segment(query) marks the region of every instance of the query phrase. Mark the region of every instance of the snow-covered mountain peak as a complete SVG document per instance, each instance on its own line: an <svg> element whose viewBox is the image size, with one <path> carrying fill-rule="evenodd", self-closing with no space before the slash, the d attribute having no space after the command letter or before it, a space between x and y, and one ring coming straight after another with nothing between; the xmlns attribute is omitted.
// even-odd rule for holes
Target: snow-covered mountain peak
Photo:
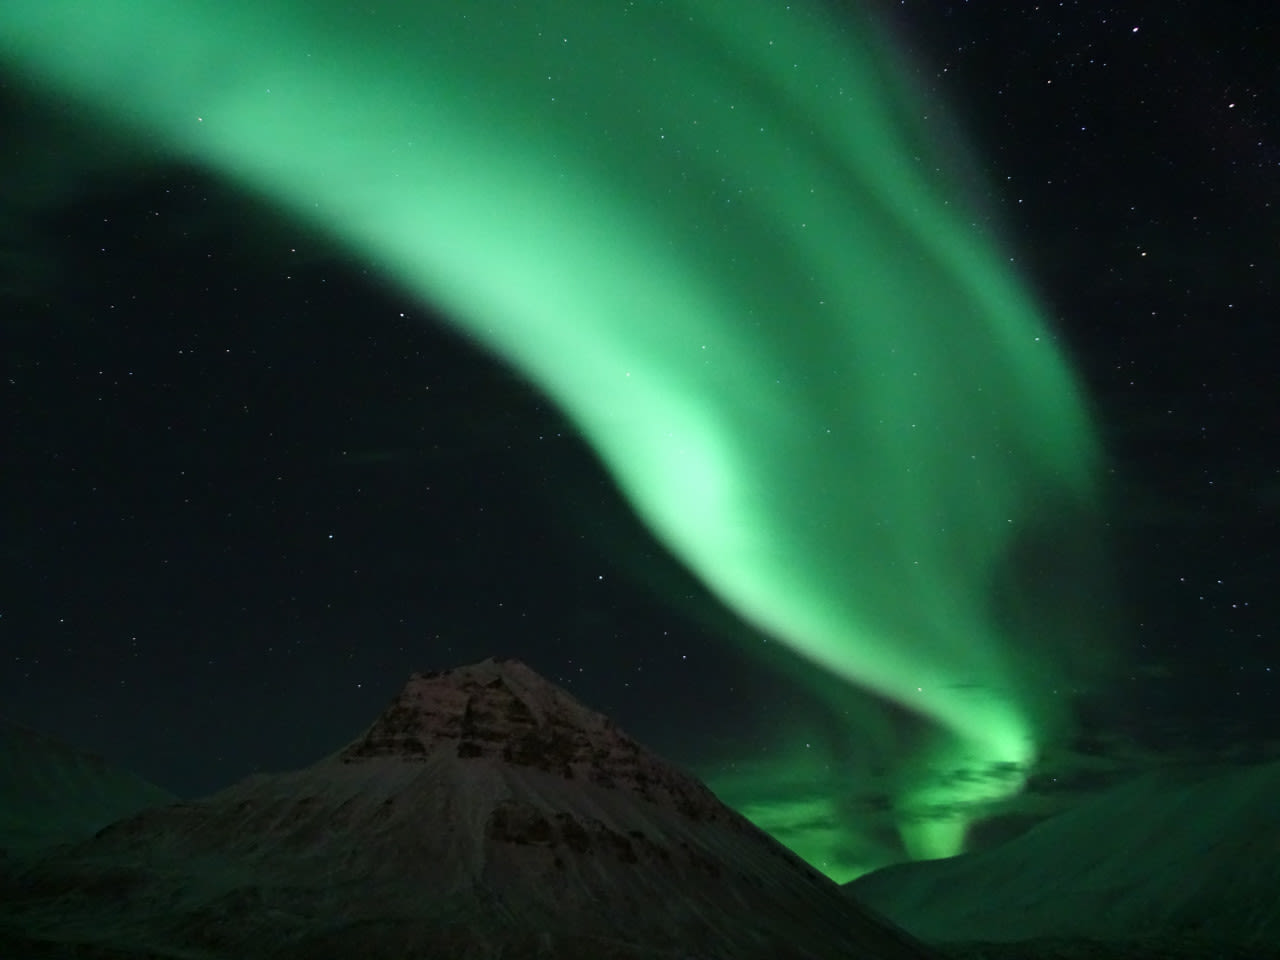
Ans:
<svg viewBox="0 0 1280 960"><path fill-rule="evenodd" d="M413 674L402 690L360 739L342 751L341 758L349 762L370 757L398 756L406 759L423 758L443 745L456 747L458 757L506 755L503 759L539 765L582 758L576 756L552 757L545 748L539 764L532 757L511 756L510 743L538 741L547 749L569 736L582 747L588 739L605 743L619 736L609 719L588 708L545 679L519 660L490 658L475 664L444 671Z"/></svg>
<svg viewBox="0 0 1280 960"><path fill-rule="evenodd" d="M677 807L682 814L695 820L722 817L725 809L703 784L648 752L603 715L589 708L518 660L490 658L475 664L445 671L415 674L364 735L337 754L336 759L347 764L391 758L415 763L445 756L534 768L565 778L638 793L647 800Z"/></svg>

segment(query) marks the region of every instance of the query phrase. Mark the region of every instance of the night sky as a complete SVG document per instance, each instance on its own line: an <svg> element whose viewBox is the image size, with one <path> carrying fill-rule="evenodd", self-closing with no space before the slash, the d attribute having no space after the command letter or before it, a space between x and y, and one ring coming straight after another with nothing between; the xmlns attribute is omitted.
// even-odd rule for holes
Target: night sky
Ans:
<svg viewBox="0 0 1280 960"><path fill-rule="evenodd" d="M778 731L828 732L828 756L857 758L862 748L847 726L828 722L831 680L718 602L635 515L581 431L529 380L475 344L377 262L235 183L114 134L86 108L33 94L13 72L1 74L0 357L4 364L0 627L0 714L93 751L183 796L206 794L252 772L305 766L357 736L414 670L445 668L500 654L521 658L660 752L712 778L780 749ZM1277 259L1280 255L1280 42L1265 3L1005 4L912 1L883 7L925 109L937 113L935 150L952 161L965 204L1012 259L1078 376L1102 446L1102 552L1087 588L1064 582L1058 611L1104 630L1110 664L1068 694L1071 730L1048 747L1025 792L969 832L971 843L989 842L1112 783L1161 764L1244 762L1279 756L1280 399L1277 395ZM881 862L901 855L875 786L860 779L839 800L846 816L866 822Z"/></svg>

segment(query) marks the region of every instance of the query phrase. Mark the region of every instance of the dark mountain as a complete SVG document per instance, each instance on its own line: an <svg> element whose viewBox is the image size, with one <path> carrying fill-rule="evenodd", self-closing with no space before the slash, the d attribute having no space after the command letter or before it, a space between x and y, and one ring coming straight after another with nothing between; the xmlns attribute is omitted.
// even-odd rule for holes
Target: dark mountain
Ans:
<svg viewBox="0 0 1280 960"><path fill-rule="evenodd" d="M489 661L443 673L416 675L364 735L332 756L293 773L256 776L201 801L177 803L126 819L13 879L0 913L14 954L135 958L470 958L796 958L925 958L931 953L856 904L828 880L720 802L700 782L651 754L609 722L516 661Z"/></svg>

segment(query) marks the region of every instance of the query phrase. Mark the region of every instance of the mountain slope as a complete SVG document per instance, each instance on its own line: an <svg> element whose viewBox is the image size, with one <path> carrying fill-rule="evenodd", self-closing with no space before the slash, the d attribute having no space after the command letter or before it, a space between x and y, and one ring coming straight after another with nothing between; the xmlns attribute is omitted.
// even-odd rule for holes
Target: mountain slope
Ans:
<svg viewBox="0 0 1280 960"><path fill-rule="evenodd" d="M1019 941L1045 937L1102 940L1192 939L1266 950L1269 955L1280 954L1280 819L1275 802L1280 793L1280 763L1204 774L1159 774L1125 786L1045 823L997 848L948 860L896 865L849 883L848 891L930 942Z"/></svg>
<svg viewBox="0 0 1280 960"><path fill-rule="evenodd" d="M122 956L321 958L547 957L574 958L921 958L931 955L899 931L874 918L823 877L720 802L701 783L650 754L609 722L516 661L489 661L446 673L416 675L364 735L332 756L302 771L249 779L205 800L153 810L105 828L98 836L23 877L24 898L0 910L21 943L93 942Z"/></svg>

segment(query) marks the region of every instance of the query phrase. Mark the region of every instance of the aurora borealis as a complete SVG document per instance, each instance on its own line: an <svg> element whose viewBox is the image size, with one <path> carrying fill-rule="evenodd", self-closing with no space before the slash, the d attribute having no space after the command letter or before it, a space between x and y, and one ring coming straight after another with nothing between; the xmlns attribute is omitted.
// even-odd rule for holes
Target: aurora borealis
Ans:
<svg viewBox="0 0 1280 960"><path fill-rule="evenodd" d="M479 18L460 5L398 3L358 14L343 3L98 2L91 5L10 0L0 12L0 52L31 85L87 102L146 146L201 165L328 231L537 384L575 422L638 515L680 561L743 619L827 672L826 701L855 686L925 721L901 739L859 693L848 736L868 736L891 767L903 844L915 856L949 855L963 846L966 813L1017 790L1041 746L1067 723L1056 691L1080 653L1080 636L1012 602L1037 576L1020 565L1029 552L1058 550L1069 558L1045 590L1072 589L1071 540L1084 539L1099 459L1082 400L1034 298L965 205L978 186L964 183L900 73L892 45L868 23L857 29L805 4L734 11L707 2L646 6L535 2ZM778 808L754 801L751 782L724 782L727 797L839 880L858 870L833 830L822 758L793 749L754 775L811 784L813 794Z"/></svg>

